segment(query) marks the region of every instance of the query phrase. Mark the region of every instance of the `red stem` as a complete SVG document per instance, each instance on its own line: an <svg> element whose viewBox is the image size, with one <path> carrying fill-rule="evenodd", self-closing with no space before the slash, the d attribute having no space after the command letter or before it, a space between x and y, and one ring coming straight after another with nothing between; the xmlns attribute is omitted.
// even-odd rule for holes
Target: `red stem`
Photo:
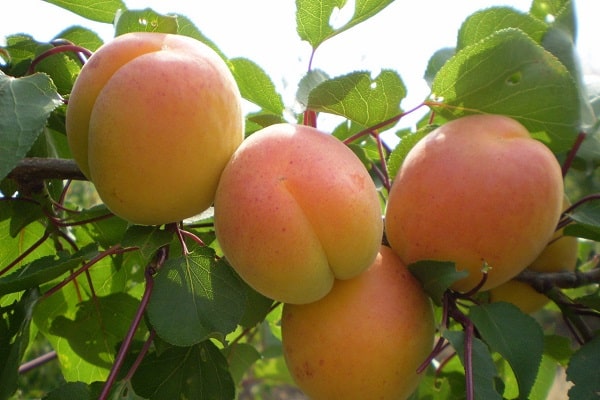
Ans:
<svg viewBox="0 0 600 400"><path fill-rule="evenodd" d="M385 150L383 146L383 142L379 134L372 130L371 134L376 141L380 160L383 176L383 183L385 188L389 191L391 187L391 183L387 171L386 159Z"/></svg>
<svg viewBox="0 0 600 400"><path fill-rule="evenodd" d="M397 122L405 116L413 112L426 105L425 103L422 103L417 106L407 111L390 118L377 124L373 126L363 130L349 137L343 141L346 144L348 144L363 137L381 129L389 125Z"/></svg>
<svg viewBox="0 0 600 400"><path fill-rule="evenodd" d="M206 247L205 243L196 235L193 233L182 229L178 229L178 230L181 234L189 237L202 247ZM184 240L183 238L180 240Z"/></svg>
<svg viewBox="0 0 600 400"><path fill-rule="evenodd" d="M35 58L31 63L28 69L26 74L29 75L34 73L36 67L41 61L50 56L64 52L73 52L77 54L83 54L89 58L92 54L92 52L80 46L75 45L71 44L65 44L47 50L42 53Z"/></svg>
<svg viewBox="0 0 600 400"><path fill-rule="evenodd" d="M466 386L466 400L474 400L473 370L472 359L472 348L474 332L474 327L470 319L465 326L464 349L464 363Z"/></svg>
<svg viewBox="0 0 600 400"><path fill-rule="evenodd" d="M578 151L581 146L587 135L585 132L581 131L578 135L563 164L562 169L562 174L564 178L568 172L575 158Z"/></svg>
<svg viewBox="0 0 600 400"><path fill-rule="evenodd" d="M19 374L22 374L41 366L42 365L57 358L57 354L54 350L40 356L21 365L18 370Z"/></svg>
<svg viewBox="0 0 600 400"><path fill-rule="evenodd" d="M146 267L145 276L146 286L139 306L125 338L119 349L118 353L98 400L106 400L113 385L116 380L119 371L125 359L140 323L142 320L151 296L153 290L154 282L153 276L162 265L165 259L165 254L167 250L164 246L157 253L154 260Z"/></svg>
<svg viewBox="0 0 600 400"><path fill-rule="evenodd" d="M156 331L153 329L151 329L148 339L145 342L141 350L124 379L125 380L130 380L133 376L137 370L143 359L148 352L153 341L156 335Z"/></svg>
<svg viewBox="0 0 600 400"><path fill-rule="evenodd" d="M7 272L20 262L30 254L44 242L50 235L50 231L46 230L40 239L39 239L21 254L10 263L4 268L0 272L0 276L4 275Z"/></svg>
<svg viewBox="0 0 600 400"><path fill-rule="evenodd" d="M117 244L102 252L97 255L93 258L87 263L82 266L79 270L73 273L68 277L64 280L44 293L43 298L46 298L57 292L82 273L88 270L91 266L95 264L104 258L113 255L127 252L137 250L137 247L122 248L121 246Z"/></svg>

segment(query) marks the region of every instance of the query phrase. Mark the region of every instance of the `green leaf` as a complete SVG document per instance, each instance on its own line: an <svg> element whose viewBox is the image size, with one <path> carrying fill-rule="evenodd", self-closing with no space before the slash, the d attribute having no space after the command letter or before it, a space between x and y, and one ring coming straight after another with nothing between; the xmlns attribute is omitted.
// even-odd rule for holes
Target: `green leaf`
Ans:
<svg viewBox="0 0 600 400"><path fill-rule="evenodd" d="M464 21L458 33L457 48L460 49L476 43L493 34L497 31L508 28L517 28L530 37L535 42L540 44L548 28L547 24L527 14L521 12L509 7L493 7L473 13Z"/></svg>
<svg viewBox="0 0 600 400"><path fill-rule="evenodd" d="M53 4L93 21L109 23L113 22L116 12L120 9L126 9L126 6L122 0L112 0L94 1L90 2L89 0L43 0L49 3Z"/></svg>
<svg viewBox="0 0 600 400"><path fill-rule="evenodd" d="M476 400L501 400L502 396L498 392L496 388L495 379L498 375L496 368L488 348L481 340L474 337L472 339L472 357L473 383ZM465 365L465 333L461 331L446 331L442 334L451 344L456 351L463 365Z"/></svg>
<svg viewBox="0 0 600 400"><path fill-rule="evenodd" d="M323 71L318 69L310 70L305 76L304 75L298 84L298 89L296 94L296 98L297 102L305 107L309 101L309 96L311 91L320 84L330 79L329 75Z"/></svg>
<svg viewBox="0 0 600 400"><path fill-rule="evenodd" d="M579 123L579 96L576 84L569 72L557 59L520 30L511 28L500 31L475 44L462 49L441 68L434 81L433 92L440 100L441 104L433 108L445 118L451 119L474 113L486 113L507 115L521 122L536 137L546 143L554 152L563 152L570 148L577 134Z"/></svg>
<svg viewBox="0 0 600 400"><path fill-rule="evenodd" d="M160 228L156 226L149 226L133 225L128 228L124 235L121 243L123 247L138 247L143 257L149 260L159 248L170 243L173 237L173 233Z"/></svg>
<svg viewBox="0 0 600 400"><path fill-rule="evenodd" d="M207 45L215 51L225 60L227 60L227 58L214 42L212 41L202 33L188 17L180 14L173 14L177 17L178 27L178 34L191 37L202 42Z"/></svg>
<svg viewBox="0 0 600 400"><path fill-rule="evenodd" d="M178 34L178 24L176 16L160 14L149 8L141 10L120 10L117 14L115 20L115 37L130 32L156 32Z"/></svg>
<svg viewBox="0 0 600 400"><path fill-rule="evenodd" d="M301 39L307 41L315 49L326 40L366 20L375 15L394 1L392 0L358 0L348 3L347 0L296 0L296 17L297 31ZM346 13L352 11L352 16L343 24L336 23L336 26L332 26L332 14L336 11L342 10ZM349 10L343 6L351 6L355 2L355 10Z"/></svg>
<svg viewBox="0 0 600 400"><path fill-rule="evenodd" d="M234 330L243 315L246 299L241 281L224 261L215 259L214 250L204 247L195 246L190 248L191 253L186 256L169 259L156 276L154 288L147 311L150 322L160 337L169 343L179 346L187 346L199 343L210 337L222 337Z"/></svg>
<svg viewBox="0 0 600 400"><path fill-rule="evenodd" d="M114 361L118 344L123 341L139 305L139 301L128 294L120 292L80 301L81 291L76 290L74 284L69 284L37 305L34 316L34 322L54 349L57 349L62 374L67 381L79 381L89 383L106 380ZM101 288L100 279L96 274L101 270L110 270L106 264L90 270L91 280L97 284L96 289L103 292L109 290L110 286L106 289ZM141 341L148 330L141 326L136 333L136 338ZM99 276L106 277L106 273ZM81 286L85 279L80 282Z"/></svg>
<svg viewBox="0 0 600 400"><path fill-rule="evenodd" d="M568 236L572 236L590 240L600 242L600 226L596 225L580 223L574 223L570 224L564 228L564 234Z"/></svg>
<svg viewBox="0 0 600 400"><path fill-rule="evenodd" d="M58 94L54 85L47 75L39 73L21 78L14 78L4 75L0 70L0 181L8 174L26 154L42 131L51 112L62 103L61 98Z"/></svg>
<svg viewBox="0 0 600 400"><path fill-rule="evenodd" d="M280 115L276 115L262 110L258 112L249 113L246 115L245 134L247 136L263 128L274 124L281 123L285 122L284 118Z"/></svg>
<svg viewBox="0 0 600 400"><path fill-rule="evenodd" d="M24 293L20 300L7 307L0 308L0 400L8 399L17 390L18 372L19 366L28 346L30 325L32 317L33 309L39 299L39 291L35 289Z"/></svg>
<svg viewBox="0 0 600 400"><path fill-rule="evenodd" d="M577 224L571 224L565 227L565 234L584 238L592 240L600 241L600 199L591 199L581 204L571 212L569 213L569 217Z"/></svg>
<svg viewBox="0 0 600 400"><path fill-rule="evenodd" d="M10 207L10 228L9 232L11 237L16 237L19 233L23 229L30 224L40 219L45 217L43 208L37 202L33 202L23 199L18 198L13 201L8 201L4 203Z"/></svg>
<svg viewBox="0 0 600 400"><path fill-rule="evenodd" d="M401 166L408 153L416 144L419 141L429 133L434 130L437 126L433 125L430 125L418 130L414 133L407 134L402 136L400 141L389 156L387 162L388 177L393 180L400 169Z"/></svg>
<svg viewBox="0 0 600 400"><path fill-rule="evenodd" d="M89 253L96 250L96 245L90 245L73 255L59 254L52 256L45 256L25 265L15 272L0 278L0 296L10 293L24 290L35 287L52 280L77 267Z"/></svg>
<svg viewBox="0 0 600 400"><path fill-rule="evenodd" d="M468 271L457 271L453 262L427 260L412 263L408 267L410 271L421 283L424 289L436 305L442 305L442 298L447 289L455 282L467 276Z"/></svg>
<svg viewBox="0 0 600 400"><path fill-rule="evenodd" d="M284 109L284 105L281 97L277 92L275 86L266 72L259 66L251 60L244 58L235 58L229 60L231 69L243 97L247 100L259 106L264 110L277 115L281 115Z"/></svg>
<svg viewBox="0 0 600 400"><path fill-rule="evenodd" d="M66 53L58 53L44 59L35 66L35 71L39 73L45 73L50 77L58 92L63 95L66 95L70 93L75 80L81 69L82 65L79 61L72 58L70 54Z"/></svg>
<svg viewBox="0 0 600 400"><path fill-rule="evenodd" d="M573 353L570 339L564 336L556 335L547 335L544 339L544 354L547 355L565 367L568 363Z"/></svg>
<svg viewBox="0 0 600 400"><path fill-rule="evenodd" d="M97 50L103 43L102 38L95 32L91 30L84 27L77 26L73 26L64 30L58 34L54 37L53 41L63 39L89 50L93 52Z"/></svg>
<svg viewBox="0 0 600 400"><path fill-rule="evenodd" d="M107 296L97 297L78 304L74 320L60 315L52 321L51 333L66 340L74 351L77 357L108 371L111 367L116 353L117 346L125 337L139 305L138 300L125 293L114 293ZM143 338L144 330L140 329L136 334L139 339ZM72 358L71 363L77 360Z"/></svg>
<svg viewBox="0 0 600 400"><path fill-rule="evenodd" d="M528 400L546 400L548 399L554 383L557 372L557 362L545 354L542 359L536 380L529 396Z"/></svg>
<svg viewBox="0 0 600 400"><path fill-rule="evenodd" d="M85 231L93 241L98 243L101 247L108 248L121 241L129 225L127 221L113 215L103 203L99 205L86 209L75 215L72 222L78 222L80 225L83 221L87 222L80 227Z"/></svg>
<svg viewBox="0 0 600 400"><path fill-rule="evenodd" d="M270 312L273 305L273 300L259 293L248 285L241 279L241 283L245 286L244 290L246 294L246 302L244 308L244 312L239 322L240 325L245 328L251 328L263 321L269 312Z"/></svg>
<svg viewBox="0 0 600 400"><path fill-rule="evenodd" d="M24 228L14 237L9 234L10 230L11 220L5 220L0 222L0 258L0 266L3 268L37 243L42 239L45 232L45 226L38 223L28 225ZM45 256L55 254L56 250L50 240L45 240L34 249L26 259L15 265L15 268L23 265L32 260Z"/></svg>
<svg viewBox="0 0 600 400"><path fill-rule="evenodd" d="M400 77L396 71L388 70L382 70L378 77L372 78L370 72L355 72L339 77L328 80L320 84L310 92L307 108L317 111L340 115L366 127L372 126L401 114L400 102L406 96L406 89Z"/></svg>
<svg viewBox="0 0 600 400"><path fill-rule="evenodd" d="M516 377L519 387L519 399L527 399L536 379L544 350L544 336L540 325L531 317L521 312L516 306L506 303L493 303L471 307L469 316L483 339L487 343L491 350L500 354L508 361Z"/></svg>
<svg viewBox="0 0 600 400"><path fill-rule="evenodd" d="M544 22L569 32L570 36L574 39L576 36L576 18L574 6L574 2L570 0L533 0L532 4L529 11L530 15Z"/></svg>
<svg viewBox="0 0 600 400"><path fill-rule="evenodd" d="M430 88L431 88L436 75L443 65L456 54L456 48L443 48L436 51L430 58L428 62L424 76L424 78Z"/></svg>
<svg viewBox="0 0 600 400"><path fill-rule="evenodd" d="M228 361L230 373L231 373L233 381L237 384L241 381L244 375L247 371L255 362L261 358L261 356L254 346L246 343L237 343L224 349L223 348L223 353Z"/></svg>
<svg viewBox="0 0 600 400"><path fill-rule="evenodd" d="M171 347L158 356L154 353L150 353L145 357L132 379L133 387L138 395L152 400L167 399L233 399L235 395L235 387L228 369L227 361L216 346L208 340L191 347Z"/></svg>
<svg viewBox="0 0 600 400"><path fill-rule="evenodd" d="M6 37L6 46L2 49L8 53L8 57L7 59L9 68L5 69L6 73L14 77L20 77L26 74L32 60L38 55L52 47L49 43L41 43L35 40L32 36L25 34L14 34Z"/></svg>
<svg viewBox="0 0 600 400"><path fill-rule="evenodd" d="M573 355L569 366L567 369L567 379L571 381L574 385L568 392L570 399L577 400L597 400L600 393L600 369L598 366L598 356L600 353L600 334L579 349Z"/></svg>
<svg viewBox="0 0 600 400"><path fill-rule="evenodd" d="M92 400L98 397L94 395L92 388L88 385L82 382L68 382L55 389L48 393L42 400L62 400L66 399L73 400Z"/></svg>

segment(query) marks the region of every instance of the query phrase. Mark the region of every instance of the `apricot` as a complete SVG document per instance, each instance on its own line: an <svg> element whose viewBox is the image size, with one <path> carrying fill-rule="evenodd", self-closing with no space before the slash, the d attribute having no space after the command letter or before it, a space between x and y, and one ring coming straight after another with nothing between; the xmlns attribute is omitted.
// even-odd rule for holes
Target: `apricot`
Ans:
<svg viewBox="0 0 600 400"><path fill-rule="evenodd" d="M457 270L468 271L468 276L454 283L451 288L458 291L470 291L482 281L484 267L488 270L487 279L481 290L493 288L511 279L534 261L552 237L562 209L563 183L560 165L551 151L542 143L532 138L526 128L513 119L498 115L473 115L450 121L428 134L409 151L391 187L386 210L386 233L390 244L406 265L422 260L450 261L455 263Z"/></svg>
<svg viewBox="0 0 600 400"><path fill-rule="evenodd" d="M527 268L533 271L542 272L552 272L573 271L575 270L578 257L578 238L570 236L564 236L564 229L557 230L552 239L538 256ZM543 294L536 291L527 283L513 279L505 283L494 288L489 291L489 300L492 302L502 301L511 303L517 306L525 313L533 313L541 309L550 301L548 297ZM565 196L563 203L563 210L567 208L570 204Z"/></svg>
<svg viewBox="0 0 600 400"><path fill-rule="evenodd" d="M111 211L132 223L153 225L178 221L204 211L212 204L219 177L227 162L244 137L244 123L239 89L225 62L210 48L197 40L184 36L159 33L129 33L116 38L96 51L84 66L74 85L67 109L66 126L68 141L74 158L83 172L95 185L100 197Z"/></svg>
<svg viewBox="0 0 600 400"><path fill-rule="evenodd" d="M231 265L246 282L263 295L279 301L291 303L308 303L319 299L329 292L335 279L349 279L361 273L371 264L379 249L383 232L382 210L374 182L359 159L349 148L336 138L310 127L282 123L267 127L249 136L237 150L223 172L216 193L214 207L215 232L223 253Z"/></svg>
<svg viewBox="0 0 600 400"><path fill-rule="evenodd" d="M313 400L343 399L347 400L382 399L400 400L408 398L418 385L422 376L416 372L432 350L435 328L432 307L419 282L411 274L399 258L390 248L382 246L380 252L370 268L354 279L336 282L328 295L316 302L304 305L284 305L282 317L282 341L284 357L290 372L298 386Z"/></svg>

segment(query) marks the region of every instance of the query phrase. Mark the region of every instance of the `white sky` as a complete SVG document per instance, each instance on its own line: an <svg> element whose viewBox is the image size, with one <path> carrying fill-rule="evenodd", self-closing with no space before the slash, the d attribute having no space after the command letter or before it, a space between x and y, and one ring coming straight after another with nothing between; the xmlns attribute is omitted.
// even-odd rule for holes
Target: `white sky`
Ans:
<svg viewBox="0 0 600 400"><path fill-rule="evenodd" d="M528 10L532 0L397 0L375 17L333 38L320 47L313 62L313 68L318 68L333 76L366 69L375 73L383 68L398 70L408 89L408 97L401 103L405 110L417 105L429 92L422 78L429 57L439 48L454 46L457 31L464 18L477 9L498 5L508 5L523 11ZM205 35L215 42L228 57L247 57L258 63L271 77L283 95L286 106L292 106L297 83L306 71L311 48L296 35L295 0L221 0L217 1L163 0L124 0L128 8L133 9L150 7L161 13L177 13L187 15ZM46 41L68 26L79 24L94 30L106 40L112 37L112 25L94 23L40 0L0 0L3 16L0 25L0 41L8 34L23 32L31 34L38 40ZM600 72L600 53L597 46L600 30L597 18L600 5L599 0L575 0L578 19L578 49L586 73L595 75L596 80Z"/></svg>

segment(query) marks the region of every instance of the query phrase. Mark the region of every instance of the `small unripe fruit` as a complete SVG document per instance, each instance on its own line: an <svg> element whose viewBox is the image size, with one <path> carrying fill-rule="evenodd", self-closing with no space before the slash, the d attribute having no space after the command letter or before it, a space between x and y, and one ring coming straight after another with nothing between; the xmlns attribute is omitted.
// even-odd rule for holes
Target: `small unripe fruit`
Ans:
<svg viewBox="0 0 600 400"><path fill-rule="evenodd" d="M474 115L451 121L432 131L409 151L392 185L386 210L386 234L391 246L406 264L424 260L450 261L455 263L457 269L468 272L468 276L456 282L451 288L460 291L468 291L476 287L483 278L482 266L489 266L486 283L480 290L486 290L506 282L528 266L544 248L552 236L561 213L563 186L561 168L552 152L542 143L532 138L526 128L512 118L496 115Z"/></svg>

